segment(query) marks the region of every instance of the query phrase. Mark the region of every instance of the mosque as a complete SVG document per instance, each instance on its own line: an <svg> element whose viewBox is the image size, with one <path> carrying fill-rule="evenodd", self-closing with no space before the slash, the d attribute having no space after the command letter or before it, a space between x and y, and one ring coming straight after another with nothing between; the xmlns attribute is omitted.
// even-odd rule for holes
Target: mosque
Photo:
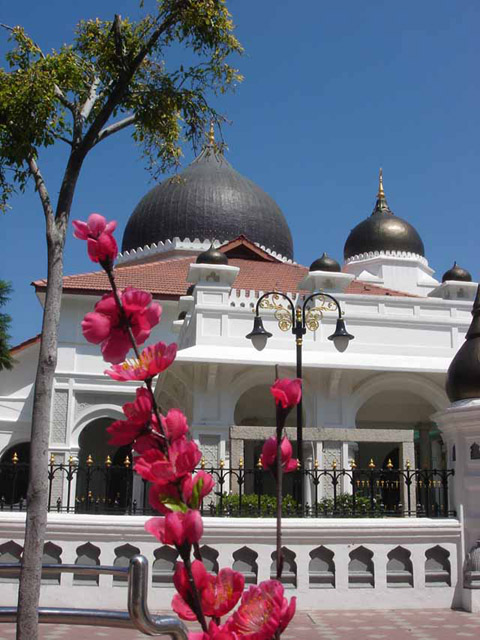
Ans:
<svg viewBox="0 0 480 640"><path fill-rule="evenodd" d="M164 309L161 323L153 330L150 342L178 342L179 351L174 365L157 381L156 394L163 411L176 406L185 411L208 468L255 468L263 440L272 433L276 412L268 390L276 375L295 377L296 351L288 305L278 293L286 293L297 307L312 293L321 291L335 298L352 340L341 350L329 338L335 329L338 314L321 295L306 309L307 321L302 347L304 392L303 413L304 432L303 457L305 468L389 468L448 469L459 465L459 446L453 431L438 426L451 405L445 391L447 371L467 332L477 287L469 272L455 264L438 280L428 262L422 238L411 224L389 209L381 171L374 210L346 235L342 265L327 254L313 256L310 267L295 263L291 231L279 206L266 192L231 166L210 138L197 158L182 173L155 186L141 199L127 222L116 270L117 284L148 290ZM103 373L106 367L97 347L84 341L79 323L101 295L109 291L108 279L101 271L64 276L57 366L51 416L50 449L55 464L122 464L130 452L108 446L105 427L123 416L121 406L134 396L135 382L115 383ZM388 593L388 565L408 573L409 567L426 574L419 600L397 599L403 606L450 606L468 544L457 519L428 530L426 520L412 518L390 524L376 539L358 524L340 539L327 535L332 550L337 542L337 587L374 586L367 540L385 560L376 579ZM12 372L0 372L0 463L27 460L35 370L39 347L38 335L12 349L17 363ZM304 556L307 568L316 559L320 585L329 587L332 559L322 545L319 555ZM270 337L264 349L257 350L248 339L257 310ZM52 501L64 506L67 501L65 484L54 483ZM290 539L298 560L305 549L295 546L308 539L312 550L317 539L311 531L302 541ZM39 302L44 304L46 280L33 282ZM362 552L347 562L346 540ZM299 575L297 587L307 593L311 578ZM446 588L444 597L437 588L435 601L427 594L429 584ZM79 477L72 499L78 499L87 489ZM332 486L320 485L321 496L331 498ZM258 575L267 575L267 559L257 566ZM106 527L95 544L100 548L108 535ZM111 565L117 557L109 547L105 552ZM394 609L397 600L390 595L384 603ZM250 534L244 527L240 537L243 545ZM307 499L312 503L312 487L306 485ZM290 415L288 426L296 426L296 415ZM272 292L257 309L261 295ZM358 580L349 577L357 565ZM212 545L225 534L212 535ZM305 598L305 606L314 601L314 595ZM346 481L338 490L349 493ZM387 555L398 544L398 555ZM423 548L407 547L412 540ZM325 606L333 606L327 593ZM349 606L358 606L353 595Z"/></svg>

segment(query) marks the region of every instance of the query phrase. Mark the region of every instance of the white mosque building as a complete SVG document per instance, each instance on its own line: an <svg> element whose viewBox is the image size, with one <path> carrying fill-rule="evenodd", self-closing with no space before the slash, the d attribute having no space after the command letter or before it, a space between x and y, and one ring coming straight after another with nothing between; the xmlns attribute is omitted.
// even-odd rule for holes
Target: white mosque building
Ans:
<svg viewBox="0 0 480 640"><path fill-rule="evenodd" d="M164 181L143 196L126 225L115 275L119 285L147 289L163 307L162 321L152 333L150 342L178 342L176 363L159 379L155 392L163 410L176 406L184 409L203 454L206 468L255 470L262 440L271 433L276 414L268 389L277 374L295 376L296 348L283 298L270 296L260 309L264 329L272 335L264 349L258 351L246 337L252 330L257 303L263 292L286 292L297 306L312 292L323 291L338 300L348 332L355 337L339 352L328 338L335 330L337 313L319 296L307 308L307 330L303 340L304 420L304 469L457 469L449 489L450 507L440 518L415 517L416 495L410 517L364 518L307 518L286 520L284 540L288 549L286 581L301 594L300 607L365 606L363 587L376 594L375 607L458 606L475 609L474 588L464 588L464 559L480 533L479 519L466 527L463 484L477 469L478 430L472 427L470 449L464 451L450 420L451 403L445 392L447 369L467 334L477 286L468 272L456 265L437 280L428 262L422 240L412 225L389 210L381 175L374 211L347 234L342 265L325 254L306 267L295 262L291 235L286 219L275 201L253 182L238 173L210 142L178 179ZM50 448L54 466L123 465L130 451L109 446L105 426L123 416L121 406L134 396L135 383L117 383L104 374L105 364L97 347L84 341L79 323L109 286L103 271L64 276L57 365L51 415ZM171 588L172 550L161 549L142 531L142 515L121 517L123 531L111 534L120 516L74 509L99 489L77 476L69 484L61 474L53 480L50 513L47 558L62 562L122 563L140 549L154 561L153 587ZM27 461L38 344L38 336L12 349L17 363L13 370L0 373L0 464ZM206 546L213 568L230 564L244 569L252 582L269 576L274 524L268 519L212 518L206 529ZM0 534L0 561L20 557L23 513L16 508L21 498L22 479L15 488L4 473ZM57 604L73 588L82 589L87 602L96 602L95 590L66 574L47 591ZM317 487L305 481L306 502L333 499L333 484L324 477ZM117 607L124 596L109 576L99 576L105 602ZM135 479L130 488L114 486L122 499L128 489L140 506L142 488ZM334 491L352 494L351 480L343 475ZM46 280L34 282L38 300L43 304ZM222 487L227 493L239 491L232 475ZM405 506L409 490L397 485L397 499ZM242 487L245 493L253 492L253 480ZM13 601L15 584L6 585ZM295 427L297 417L290 415L289 426ZM319 606L317 588L324 588Z"/></svg>

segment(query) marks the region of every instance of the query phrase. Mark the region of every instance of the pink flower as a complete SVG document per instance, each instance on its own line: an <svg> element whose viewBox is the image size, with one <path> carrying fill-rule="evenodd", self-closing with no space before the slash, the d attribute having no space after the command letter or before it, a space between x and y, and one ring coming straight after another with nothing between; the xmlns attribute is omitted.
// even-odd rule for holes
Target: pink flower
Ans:
<svg viewBox="0 0 480 640"><path fill-rule="evenodd" d="M170 442L172 443L180 439L187 434L189 430L186 417L180 409L170 409L166 416L160 416L161 423L165 433Z"/></svg>
<svg viewBox="0 0 480 640"><path fill-rule="evenodd" d="M277 440L276 436L272 436L265 441L262 449L261 460L263 468L268 469L275 469L277 450ZM291 457L293 452L291 443L285 436L281 443L281 450L282 466L285 473L297 470L297 460Z"/></svg>
<svg viewBox="0 0 480 640"><path fill-rule="evenodd" d="M235 607L243 592L245 579L241 573L225 568L220 570L217 576L211 576L202 591L201 597L204 613L209 616L216 617L220 617L228 613Z"/></svg>
<svg viewBox="0 0 480 640"><path fill-rule="evenodd" d="M89 257L93 262L102 263L113 264L118 252L116 241L112 234L118 224L114 221L107 223L106 219L99 214L92 213L89 217L86 223L79 220L73 221L73 225L75 229L74 236L79 239L87 241L87 249Z"/></svg>
<svg viewBox="0 0 480 640"><path fill-rule="evenodd" d="M134 402L130 402L123 405L123 411L128 420L119 420L114 422L107 428L107 432L111 434L110 444L118 446L122 446L131 443L144 432L151 422L153 417L152 414L153 405L150 393L146 388L138 388L136 391L136 398Z"/></svg>
<svg viewBox="0 0 480 640"><path fill-rule="evenodd" d="M166 484L181 479L186 475L193 471L201 458L201 453L195 442L183 438L175 441L169 448L168 458L161 452L155 449L146 451L136 460L135 471L146 480L158 484Z"/></svg>
<svg viewBox="0 0 480 640"><path fill-rule="evenodd" d="M146 347L142 352L138 360L134 359L130 361L126 361L121 364L115 364L109 369L104 372L115 380L145 380L154 376L168 368L172 363L176 357L177 347L175 343L168 345L162 342Z"/></svg>
<svg viewBox="0 0 480 640"><path fill-rule="evenodd" d="M227 631L232 632L242 638L248 638L248 640L270 640L278 630L280 634L287 626L295 613L296 601L293 597L290 603L283 597L284 589L281 583L274 580L261 582L258 586L251 586L248 591L243 594L241 604L222 628Z"/></svg>
<svg viewBox="0 0 480 640"><path fill-rule="evenodd" d="M188 640L241 640L240 636L235 633L228 631L223 627L218 627L214 621L212 620L209 625L207 633L201 632L191 632L188 636Z"/></svg>
<svg viewBox="0 0 480 640"><path fill-rule="evenodd" d="M203 613L208 616L215 617L221 617L233 609L242 595L244 586L244 576L240 573L228 568L220 570L217 576L198 571L200 567L196 567L196 574L194 578L200 597ZM196 620L193 610L192 595L187 573L182 563L178 563L182 566L177 567L174 577L174 583L178 592L172 601L172 608L183 620ZM194 562L192 568L192 574L194 567Z"/></svg>
<svg viewBox="0 0 480 640"><path fill-rule="evenodd" d="M302 382L300 378L291 379L286 378L282 379L277 379L274 384L270 389L277 405L280 404L283 409L290 409L297 405L300 401L302 396Z"/></svg>
<svg viewBox="0 0 480 640"><path fill-rule="evenodd" d="M94 312L87 313L82 323L82 331L86 340L95 344L102 344L102 353L105 360L114 364L122 362L132 346L125 322L116 304L113 293L104 295L100 301L96 303ZM152 303L152 297L149 293L129 287L120 296L122 307L130 325L133 334L138 344L142 344L150 335L151 330L160 320L162 308L156 303Z"/></svg>
<svg viewBox="0 0 480 640"><path fill-rule="evenodd" d="M181 597L186 601L190 599L191 595L191 589L187 571L183 562L178 561L175 570L173 578L174 586ZM198 560L194 560L191 564L192 573L196 587L200 591L204 588L208 580L208 573L203 563Z"/></svg>
<svg viewBox="0 0 480 640"><path fill-rule="evenodd" d="M203 524L201 516L199 512L195 510L190 510L186 513L172 512L163 517L156 517L152 518L145 523L145 530L155 536L158 540L164 544L180 547L186 544L193 544L199 541L203 533Z"/></svg>
<svg viewBox="0 0 480 640"><path fill-rule="evenodd" d="M190 474L185 476L182 482L182 493L184 501L192 508L197 508L205 496L206 497L212 490L215 483L213 476L209 473L201 469L194 477Z"/></svg>
<svg viewBox="0 0 480 640"><path fill-rule="evenodd" d="M170 483L170 484L157 485L157 484L152 485L149 490L149 503L151 507L160 513L165 514L169 514L172 510L169 505L179 505L183 504L181 498L180 492L177 484Z"/></svg>

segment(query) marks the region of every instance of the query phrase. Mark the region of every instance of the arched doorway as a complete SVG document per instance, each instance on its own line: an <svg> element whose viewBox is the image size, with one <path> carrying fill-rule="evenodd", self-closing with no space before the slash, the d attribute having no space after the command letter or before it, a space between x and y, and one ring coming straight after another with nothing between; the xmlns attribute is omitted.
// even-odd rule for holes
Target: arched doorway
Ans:
<svg viewBox="0 0 480 640"><path fill-rule="evenodd" d="M442 468L442 442L439 434L434 424L430 420L430 416L436 412L436 407L423 397L410 391L400 389L396 390L391 389L379 392L371 397L361 406L356 415L356 429L409 429L414 431L415 439L415 460L410 460L411 466L432 468L432 464L438 468ZM358 450L356 462L360 468L366 468L371 458L378 465L386 466L390 458L395 467L394 458L398 457L398 448L392 448L392 443L360 443Z"/></svg>
<svg viewBox="0 0 480 640"><path fill-rule="evenodd" d="M2 455L0 459L0 498L6 505L19 505L26 500L28 486L29 472L30 442L18 443L8 448Z"/></svg>
<svg viewBox="0 0 480 640"><path fill-rule="evenodd" d="M276 411L275 402L270 391L271 384L260 384L245 391L239 398L235 407L234 416L235 425L254 427L276 427ZM275 480L270 472L252 473L245 478L245 493L261 493L267 495L275 495ZM255 438L254 434L252 439L244 439L244 461L245 469L250 470L256 469L262 450L264 438ZM294 487L294 479L292 474L284 475L283 495L293 495ZM296 427L296 413L294 409L289 415L286 422L286 427ZM256 431L252 429L252 435Z"/></svg>
<svg viewBox="0 0 480 640"><path fill-rule="evenodd" d="M116 447L108 444L109 436L106 429L114 421L110 418L103 417L90 422L81 432L79 438L78 468L76 482L76 494L75 498L77 511L91 511L124 512L130 510L133 484L132 455L131 446Z"/></svg>

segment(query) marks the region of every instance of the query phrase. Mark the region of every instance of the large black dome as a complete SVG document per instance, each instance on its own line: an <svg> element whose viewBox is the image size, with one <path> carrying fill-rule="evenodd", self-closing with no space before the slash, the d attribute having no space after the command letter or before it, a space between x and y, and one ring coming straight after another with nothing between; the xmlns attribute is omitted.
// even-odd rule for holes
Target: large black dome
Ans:
<svg viewBox="0 0 480 640"><path fill-rule="evenodd" d="M357 225L350 233L344 246L344 256L345 260L357 255L373 252L381 252L390 251L411 253L423 256L425 252L423 242L415 228L405 220L394 215L388 205L383 188L382 174L380 172L380 183L375 207L372 214L366 219Z"/></svg>
<svg viewBox="0 0 480 640"><path fill-rule="evenodd" d="M271 197L250 180L236 171L221 154L216 152L212 144L206 146L199 156L180 174L157 185L142 198L129 219L123 236L122 251L127 251L175 238L226 241L243 234L253 241L288 258L293 258L293 246L291 234L283 213Z"/></svg>

